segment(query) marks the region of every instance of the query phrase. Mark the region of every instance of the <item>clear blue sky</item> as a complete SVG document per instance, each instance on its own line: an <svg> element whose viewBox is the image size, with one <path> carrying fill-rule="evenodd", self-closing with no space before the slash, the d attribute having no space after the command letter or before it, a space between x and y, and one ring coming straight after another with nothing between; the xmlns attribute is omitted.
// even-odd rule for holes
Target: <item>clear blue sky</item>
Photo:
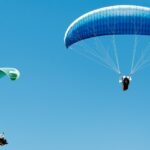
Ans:
<svg viewBox="0 0 150 150"><path fill-rule="evenodd" d="M6 78L0 79L0 112L1 116L0 121L0 131L4 131L8 139L9 145L2 148L5 150L15 149L16 150L105 150L133 150L150 149L150 94L149 89L150 77L150 72L148 68L135 75L129 91L124 93L118 83L118 77L112 72L76 54L66 50L63 42L64 32L70 23L79 16L94 9L106 6L120 4L133 4L146 6L150 6L150 0L140 0L142 1L133 0L66 0L0 0L0 63L1 67L17 67L21 72L21 77L18 81L12 82ZM124 57L124 62L127 60Z"/></svg>

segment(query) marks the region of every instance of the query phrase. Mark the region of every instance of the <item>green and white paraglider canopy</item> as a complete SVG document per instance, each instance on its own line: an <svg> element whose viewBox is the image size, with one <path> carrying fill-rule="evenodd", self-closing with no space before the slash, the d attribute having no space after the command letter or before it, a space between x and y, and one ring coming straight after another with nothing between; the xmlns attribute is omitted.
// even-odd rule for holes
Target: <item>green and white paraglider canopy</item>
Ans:
<svg viewBox="0 0 150 150"><path fill-rule="evenodd" d="M3 76L7 76L12 80L16 80L20 77L20 73L19 70L18 70L15 68L7 68L3 67L5 68L0 68L0 78L5 77Z"/></svg>

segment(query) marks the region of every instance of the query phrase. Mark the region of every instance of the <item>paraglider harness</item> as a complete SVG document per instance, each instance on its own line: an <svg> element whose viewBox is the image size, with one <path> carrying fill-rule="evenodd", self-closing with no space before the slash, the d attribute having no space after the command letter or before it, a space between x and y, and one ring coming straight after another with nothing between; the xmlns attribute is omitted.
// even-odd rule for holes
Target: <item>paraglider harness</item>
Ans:
<svg viewBox="0 0 150 150"><path fill-rule="evenodd" d="M129 90L128 89L129 86L131 79L132 81L131 76L124 76L121 78L122 79L118 81L121 83L122 83L122 87L123 91Z"/></svg>
<svg viewBox="0 0 150 150"><path fill-rule="evenodd" d="M0 135L0 146L4 146L4 145L8 144L8 143L4 136L4 133Z"/></svg>

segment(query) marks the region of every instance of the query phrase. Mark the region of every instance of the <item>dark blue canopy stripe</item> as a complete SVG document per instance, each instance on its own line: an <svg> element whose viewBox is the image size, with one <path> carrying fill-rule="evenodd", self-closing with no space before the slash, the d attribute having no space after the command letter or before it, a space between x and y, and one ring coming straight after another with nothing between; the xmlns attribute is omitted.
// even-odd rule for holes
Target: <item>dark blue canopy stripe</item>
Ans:
<svg viewBox="0 0 150 150"><path fill-rule="evenodd" d="M150 35L150 8L138 6L126 5L122 5L118 6L112 6L104 8L99 9L88 13L82 16L76 20L71 24L66 32L64 40L65 42L66 47L68 47L77 42L82 40L96 36L112 35L114 34L118 35L123 34L131 34L146 35Z"/></svg>

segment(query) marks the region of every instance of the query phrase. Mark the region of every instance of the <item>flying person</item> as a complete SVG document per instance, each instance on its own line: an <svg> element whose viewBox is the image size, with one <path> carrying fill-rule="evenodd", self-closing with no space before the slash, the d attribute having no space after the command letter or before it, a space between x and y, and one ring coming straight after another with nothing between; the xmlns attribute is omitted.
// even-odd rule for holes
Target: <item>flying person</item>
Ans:
<svg viewBox="0 0 150 150"><path fill-rule="evenodd" d="M124 91L128 90L129 85L131 80L132 80L130 76L124 76L121 78L122 79L118 81L121 83L122 83L123 92Z"/></svg>
<svg viewBox="0 0 150 150"><path fill-rule="evenodd" d="M4 146L4 145L8 144L7 140L6 140L3 132L1 135L0 133L0 146Z"/></svg>

